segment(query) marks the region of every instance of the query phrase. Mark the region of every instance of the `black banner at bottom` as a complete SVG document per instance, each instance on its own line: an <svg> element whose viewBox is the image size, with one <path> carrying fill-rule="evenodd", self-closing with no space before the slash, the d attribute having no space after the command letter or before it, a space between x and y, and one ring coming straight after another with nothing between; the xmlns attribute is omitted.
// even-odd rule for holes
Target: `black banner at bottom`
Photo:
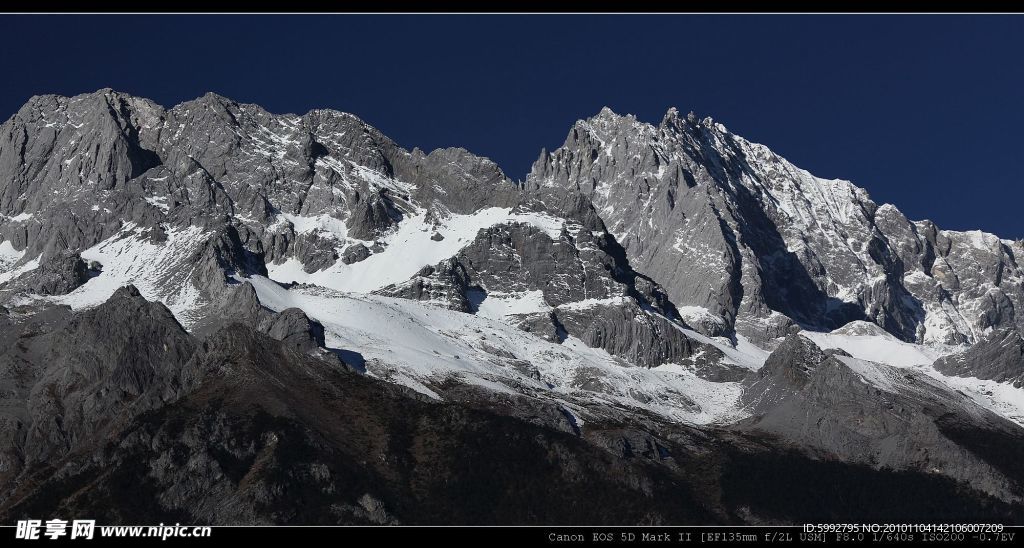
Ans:
<svg viewBox="0 0 1024 548"><path fill-rule="evenodd" d="M222 545L235 542L252 542L267 545L354 541L402 546L428 542L465 544L504 543L568 547L633 546L637 547L710 546L769 544L781 546L808 545L928 544L935 545L981 544L1007 546L1024 544L1024 528L987 524L936 525L918 524L812 524L800 526L648 527L440 527L397 526L365 527L220 526L208 527L176 524L113 526L66 523L52 521L22 522L16 527L4 527L0 535L4 536L3 546L14 540L14 546L50 545L54 542L84 546L116 544L125 545L151 542L178 545Z"/></svg>

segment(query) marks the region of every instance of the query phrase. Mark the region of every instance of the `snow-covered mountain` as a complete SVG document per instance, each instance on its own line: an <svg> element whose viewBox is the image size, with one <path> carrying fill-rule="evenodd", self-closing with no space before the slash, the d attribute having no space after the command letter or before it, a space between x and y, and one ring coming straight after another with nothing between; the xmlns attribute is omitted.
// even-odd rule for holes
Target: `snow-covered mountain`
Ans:
<svg viewBox="0 0 1024 548"><path fill-rule="evenodd" d="M864 190L847 181L820 179L712 121L670 110L657 126L605 110L572 126L562 148L541 154L525 182L512 181L492 162L462 149L407 151L353 115L327 110L280 116L212 94L167 109L144 99L104 89L78 97L36 96L0 128L0 310L10 345L2 354L1 488L24 494L27 474L80 450L86 433L65 417L71 401L88 425L103 407L79 384L56 378L89 363L83 382L95 388L97 361L118 361L105 346L47 349L50 332L110 320L96 310L147 310L144 301L159 301L185 330L179 335L157 311L159 340L189 347L188 373L167 372L157 356L108 374L134 379L109 405L127 405L123 429L139 414L192 398L214 366L199 348L245 336L224 331L239 322L325 364L410 389L409 397L510 415L535 427L565 431L611 453L635 454L634 442L609 442L609 425L630 425L631 433L614 438L693 452L689 436L707 436L731 448L770 438L809 455L878 470L899 470L971 485L978 498L1020 505L1024 474L1005 453L977 440L979 432L1014 445L1024 438L1024 353L1017 310L1024 301L1019 243L981 232L945 232L929 221L909 221L893 204L876 205Z"/></svg>

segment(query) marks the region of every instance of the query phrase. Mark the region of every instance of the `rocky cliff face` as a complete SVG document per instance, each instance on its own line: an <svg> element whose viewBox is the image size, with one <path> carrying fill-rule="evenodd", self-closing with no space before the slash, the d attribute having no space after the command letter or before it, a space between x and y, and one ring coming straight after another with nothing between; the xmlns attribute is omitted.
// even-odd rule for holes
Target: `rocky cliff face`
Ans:
<svg viewBox="0 0 1024 548"><path fill-rule="evenodd" d="M1011 329L993 331L976 344L965 350L938 359L933 366L942 373L964 377L974 377L982 379L991 379L1001 383L1009 383L1018 388L1024 384L1024 342L1019 331Z"/></svg>
<svg viewBox="0 0 1024 548"><path fill-rule="evenodd" d="M809 340L799 335L790 335L768 359L764 368L752 376L742 398L756 413L740 427L773 433L848 461L893 469L911 469L926 473L942 473L960 479L996 496L1014 498L1018 496L1017 466L1010 463L1024 434L1019 426L975 406L968 397L944 386L920 372L870 364L839 351L824 352ZM962 443L946 430L949 424L968 424L989 436L993 445L1006 448L1005 459L995 460L981 457L977 447Z"/></svg>
<svg viewBox="0 0 1024 548"><path fill-rule="evenodd" d="M600 520L604 522L780 522L863 517L856 498L885 484L908 519L929 520L939 515L1019 516L1021 385L1021 244L983 233L944 231L929 221L914 221L847 181L819 179L709 119L669 111L657 126L605 110L574 125L561 148L541 154L525 181L512 181L492 162L462 149L407 151L353 115L325 110L280 115L212 94L170 108L110 90L74 97L36 96L0 127L0 490L0 510L7 518L55 506L109 508L111 521L175 516L219 523L480 523ZM816 496L808 481L838 481L851 496L803 507L750 490L737 481L753 467L769 470L794 493ZM553 484L578 504L554 499L543 514L466 502L494 496L483 485L532 501ZM143 480L146 503L129 509L120 476ZM488 464L464 477L457 472L461 449ZM942 508L905 500L909 492L950 501ZM511 438L521 452L508 458L494 452ZM300 502L318 510L303 517L288 509Z"/></svg>
<svg viewBox="0 0 1024 548"><path fill-rule="evenodd" d="M527 180L530 187L556 187L576 189L590 199L636 268L661 281L676 305L702 307L754 339L776 338L792 321L809 328L832 329L859 318L871 321L906 341L951 343L974 342L987 327L1020 327L1012 311L1021 304L1021 270L1016 261L1019 245L981 232L961 233L938 230L932 222L910 222L894 206L874 204L865 191L846 181L818 179L764 148L733 135L720 123L671 110L657 127L606 109L594 118L576 123L560 149L540 156Z"/></svg>

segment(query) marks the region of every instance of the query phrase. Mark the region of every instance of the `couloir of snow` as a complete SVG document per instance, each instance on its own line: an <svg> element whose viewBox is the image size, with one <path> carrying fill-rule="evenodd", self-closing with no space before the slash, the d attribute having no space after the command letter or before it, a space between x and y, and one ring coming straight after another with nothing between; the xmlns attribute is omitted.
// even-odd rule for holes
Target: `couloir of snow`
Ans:
<svg viewBox="0 0 1024 548"><path fill-rule="evenodd" d="M675 364L650 369L632 366L599 349L594 349L571 337L562 344L548 342L500 321L409 300L304 287L286 289L271 279L254 276L243 280L252 283L263 305L276 311L296 306L325 326L327 346L361 354L369 374L410 387L433 397L440 397L432 387L451 377L495 390L523 393L556 399L577 410L586 403L599 402L619 407L644 409L675 420L695 424L726 422L741 416L735 402L741 391L740 383L717 383L704 380ZM526 373L531 366L536 368L539 380Z"/></svg>

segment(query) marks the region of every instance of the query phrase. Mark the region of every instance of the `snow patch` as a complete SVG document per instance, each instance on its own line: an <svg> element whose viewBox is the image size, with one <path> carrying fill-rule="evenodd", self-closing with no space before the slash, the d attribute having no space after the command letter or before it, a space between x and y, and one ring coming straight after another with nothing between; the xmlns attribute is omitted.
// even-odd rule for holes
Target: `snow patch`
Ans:
<svg viewBox="0 0 1024 548"><path fill-rule="evenodd" d="M160 209L165 212L169 212L170 208L169 204L167 202L167 196L152 196L150 197L145 197L145 201L154 206Z"/></svg>
<svg viewBox="0 0 1024 548"><path fill-rule="evenodd" d="M201 302L201 294L189 278L197 266L193 264L181 264L182 259L190 256L196 245L204 240L205 233L202 228L193 226L182 229L168 229L166 242L155 243L146 238L146 229L130 223L117 234L84 251L80 255L84 261L96 261L102 265L102 273L66 295L47 298L52 301L70 306L74 309L89 308L103 303L119 288L129 284L134 285L147 300L160 301L168 307L186 328L199 318L193 317Z"/></svg>
<svg viewBox="0 0 1024 548"><path fill-rule="evenodd" d="M15 250L10 240L0 243L0 285L18 277L25 273L36 269L39 265L38 258L27 262L17 267L14 266L18 262L25 256L27 250Z"/></svg>
<svg viewBox="0 0 1024 548"><path fill-rule="evenodd" d="M801 335L811 340L822 349L830 349L837 348L845 351L855 358L901 367L917 367L930 365L938 358L948 353L948 350L923 346L901 341L887 333L883 335L849 335L836 332L828 333L801 331Z"/></svg>
<svg viewBox="0 0 1024 548"><path fill-rule="evenodd" d="M526 212L511 215L509 221L514 222L529 224L545 232L551 239L556 240L560 238L562 230L565 224L565 220L545 213L533 212Z"/></svg>
<svg viewBox="0 0 1024 548"><path fill-rule="evenodd" d="M891 372L891 368L885 365L846 356L836 355L835 357L852 371L861 377L865 383L887 391L891 393L895 393L899 392L897 385Z"/></svg>
<svg viewBox="0 0 1024 548"><path fill-rule="evenodd" d="M512 315L545 312L551 309L544 299L542 290L512 293L489 292L479 305L476 314L482 317L500 320Z"/></svg>
<svg viewBox="0 0 1024 548"><path fill-rule="evenodd" d="M288 214L280 214L280 217L286 220L292 224L296 233L302 234L306 234L315 232L321 235L328 236L341 240L345 240L348 232L347 227L345 222L326 214L311 217Z"/></svg>
<svg viewBox="0 0 1024 548"><path fill-rule="evenodd" d="M611 297L599 299L593 298L561 304L557 308L561 310L574 310L572 311L587 310L599 306L617 306L627 302L627 298L622 296Z"/></svg>
<svg viewBox="0 0 1024 548"><path fill-rule="evenodd" d="M384 252L374 254L362 261L347 265L340 260L329 268L310 274L301 269L301 262L292 258L280 265L267 265L273 279L284 282L311 283L335 290L366 293L405 281L417 273L423 266L435 264L456 254L476 237L479 230L507 221L510 214L510 208L486 208L469 215L452 215L441 224L436 226L425 221L426 213L422 212L401 222L395 230L380 241L386 246ZM437 241L430 239L435 231L443 235L443 240ZM311 224L302 224L303 228L312 228Z"/></svg>

